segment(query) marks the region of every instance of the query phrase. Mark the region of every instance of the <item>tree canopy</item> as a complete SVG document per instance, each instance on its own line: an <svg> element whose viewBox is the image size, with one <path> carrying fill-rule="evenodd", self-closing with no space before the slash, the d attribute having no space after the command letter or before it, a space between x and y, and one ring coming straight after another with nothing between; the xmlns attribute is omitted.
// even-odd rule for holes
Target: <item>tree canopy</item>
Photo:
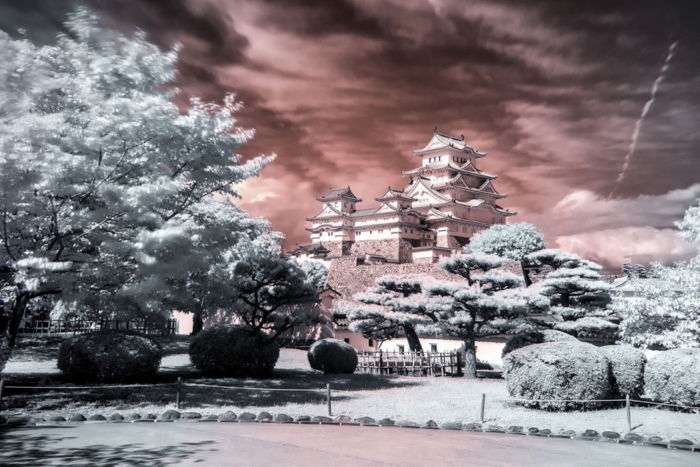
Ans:
<svg viewBox="0 0 700 467"><path fill-rule="evenodd" d="M700 347L700 253L686 261L682 261L668 266L652 262L646 277L634 277L630 279L628 293L616 295L613 306L623 317L620 327L622 341L641 348L666 349L685 347ZM700 204L687 209L683 219L676 224L682 236L700 248Z"/></svg>
<svg viewBox="0 0 700 467"><path fill-rule="evenodd" d="M530 278L529 264L527 261L528 255L545 247L544 236L534 225L527 223L516 223L514 224L496 224L487 229L476 234L471 240L467 248L468 252L481 253L499 256L520 263L526 287L533 283Z"/></svg>
<svg viewBox="0 0 700 467"><path fill-rule="evenodd" d="M0 368L4 365L26 307L33 300L46 295L60 297L63 307L81 313L92 312L106 317L124 313L140 316L165 313L169 307L158 306L160 297L184 311L192 311L193 302L207 299L185 296L213 274L205 262L233 257L237 248L271 236L265 221L251 219L225 199L237 196L234 185L257 174L273 157L258 157L243 163L234 151L254 134L237 126L233 115L240 106L230 94L218 105L193 99L182 109L171 100L178 91L172 85L177 59L177 48L164 52L146 41L142 32L129 37L101 28L92 13L80 8L65 22L68 33L59 35L55 45L39 46L0 32L0 160L0 269L1 291L12 317L2 330Z"/></svg>

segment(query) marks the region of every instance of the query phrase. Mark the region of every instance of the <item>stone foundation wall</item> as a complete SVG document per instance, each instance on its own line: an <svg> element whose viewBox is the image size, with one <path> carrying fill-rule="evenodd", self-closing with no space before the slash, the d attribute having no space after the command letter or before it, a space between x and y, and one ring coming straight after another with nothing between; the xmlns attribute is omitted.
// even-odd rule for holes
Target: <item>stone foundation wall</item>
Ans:
<svg viewBox="0 0 700 467"><path fill-rule="evenodd" d="M399 260L400 256L400 239L378 239L376 240L360 240L355 242L350 249L350 255L355 256L362 256L366 254L383 256L388 259L392 259Z"/></svg>
<svg viewBox="0 0 700 467"><path fill-rule="evenodd" d="M325 241L321 243L325 248L329 250L328 256L332 257L343 256L343 244L347 242L335 241Z"/></svg>
<svg viewBox="0 0 700 467"><path fill-rule="evenodd" d="M450 274L441 269L437 263L391 263L364 265L357 265L357 257L346 257L332 259L328 274L327 284L342 295L339 299L351 299L354 294L365 290L369 287L374 286L375 279L383 275L426 274L441 280L457 281L462 279L458 276ZM515 262L506 265L503 269L520 275L519 263Z"/></svg>
<svg viewBox="0 0 700 467"><path fill-rule="evenodd" d="M456 238L450 235L438 235L436 241L436 246L445 248L460 249L461 247L460 243L458 242Z"/></svg>

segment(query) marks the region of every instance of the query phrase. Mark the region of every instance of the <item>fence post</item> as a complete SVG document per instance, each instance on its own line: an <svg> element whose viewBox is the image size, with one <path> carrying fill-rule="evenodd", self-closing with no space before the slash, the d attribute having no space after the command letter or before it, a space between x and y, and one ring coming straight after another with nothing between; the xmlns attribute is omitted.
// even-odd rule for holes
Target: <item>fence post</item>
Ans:
<svg viewBox="0 0 700 467"><path fill-rule="evenodd" d="M630 397L628 393L625 398L626 406L626 416L628 428L628 432L632 432L631 417Z"/></svg>
<svg viewBox="0 0 700 467"><path fill-rule="evenodd" d="M177 382L176 404L178 410L180 409L181 405L181 397L182 381L182 377L178 377Z"/></svg>
<svg viewBox="0 0 700 467"><path fill-rule="evenodd" d="M378 374L382 374L383 372L383 357L382 352L380 349L379 356L379 370Z"/></svg>
<svg viewBox="0 0 700 467"><path fill-rule="evenodd" d="M484 421L485 403L485 393L482 393L481 397L480 416L481 423L485 422Z"/></svg>
<svg viewBox="0 0 700 467"><path fill-rule="evenodd" d="M331 396L331 390L330 383L327 383L327 398L328 412L328 416L332 416Z"/></svg>
<svg viewBox="0 0 700 467"><path fill-rule="evenodd" d="M0 413L2 409L2 402L4 383L5 381L3 377L1 380L0 378Z"/></svg>

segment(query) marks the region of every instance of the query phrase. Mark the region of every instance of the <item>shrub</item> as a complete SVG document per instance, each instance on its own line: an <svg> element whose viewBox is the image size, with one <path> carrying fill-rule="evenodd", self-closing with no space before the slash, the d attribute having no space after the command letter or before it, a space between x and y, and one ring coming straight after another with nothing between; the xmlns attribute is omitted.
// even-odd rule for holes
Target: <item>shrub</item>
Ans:
<svg viewBox="0 0 700 467"><path fill-rule="evenodd" d="M316 341L310 348L307 355L311 368L326 373L353 373L357 366L358 360L357 353L354 347L340 340L327 338Z"/></svg>
<svg viewBox="0 0 700 467"><path fill-rule="evenodd" d="M611 338L616 337L618 330L618 325L607 320L597 317L586 317L573 321L565 321L555 325L555 329L578 337L588 337Z"/></svg>
<svg viewBox="0 0 700 467"><path fill-rule="evenodd" d="M629 394L631 398L639 398L643 392L644 378L644 369L646 362L646 357L642 351L631 346L623 345L600 346L600 349L608 359L610 363L611 396L616 397L622 397Z"/></svg>
<svg viewBox="0 0 700 467"><path fill-rule="evenodd" d="M514 350L535 344L547 342L570 341L576 341L576 338L563 332L548 329L546 330L538 330L528 331L515 335L507 341L502 351L502 357Z"/></svg>
<svg viewBox="0 0 700 467"><path fill-rule="evenodd" d="M68 380L82 382L86 381L103 382L129 382L148 379L155 375L159 367L162 356L162 348L158 343L147 337L114 332L100 332L76 336L64 341L59 350L57 366L64 374Z"/></svg>
<svg viewBox="0 0 700 467"><path fill-rule="evenodd" d="M279 344L263 333L255 333L250 327L237 325L222 325L204 329L194 336L190 344L189 353L192 364L206 374L213 376L236 377L265 377L271 374L279 356Z"/></svg>
<svg viewBox="0 0 700 467"><path fill-rule="evenodd" d="M645 397L657 401L683 405L700 406L700 348L680 348L660 352L650 357L645 369L644 380Z"/></svg>
<svg viewBox="0 0 700 467"><path fill-rule="evenodd" d="M598 407L599 403L566 402L569 400L585 399L592 400L605 398L609 391L608 360L600 350L591 344L569 341L536 344L513 351L505 357L503 367L508 390L512 397L526 399L549 399L553 402L523 402L525 406L556 410L563 410Z"/></svg>

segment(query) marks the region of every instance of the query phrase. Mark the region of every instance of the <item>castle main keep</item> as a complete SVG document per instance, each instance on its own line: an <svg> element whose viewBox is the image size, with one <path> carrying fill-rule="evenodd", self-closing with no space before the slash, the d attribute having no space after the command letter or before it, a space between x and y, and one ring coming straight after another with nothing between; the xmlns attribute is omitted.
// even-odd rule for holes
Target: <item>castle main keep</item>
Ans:
<svg viewBox="0 0 700 467"><path fill-rule="evenodd" d="M356 210L356 205L362 201L355 196L350 187L331 190L317 199L323 205L319 213L307 219L311 224L309 228L312 244L301 246L289 253L298 256L312 256L330 259L344 256L379 257L390 262L407 263L433 263L465 246L474 234L495 224L504 224L506 218L515 214L497 203L507 195L498 193L493 182L498 176L477 169L477 161L487 155L470 147L462 137L456 138L436 131L424 148L413 151L413 156L421 158L421 166L403 173L409 180L403 190L389 188L376 199L378 206Z"/></svg>

